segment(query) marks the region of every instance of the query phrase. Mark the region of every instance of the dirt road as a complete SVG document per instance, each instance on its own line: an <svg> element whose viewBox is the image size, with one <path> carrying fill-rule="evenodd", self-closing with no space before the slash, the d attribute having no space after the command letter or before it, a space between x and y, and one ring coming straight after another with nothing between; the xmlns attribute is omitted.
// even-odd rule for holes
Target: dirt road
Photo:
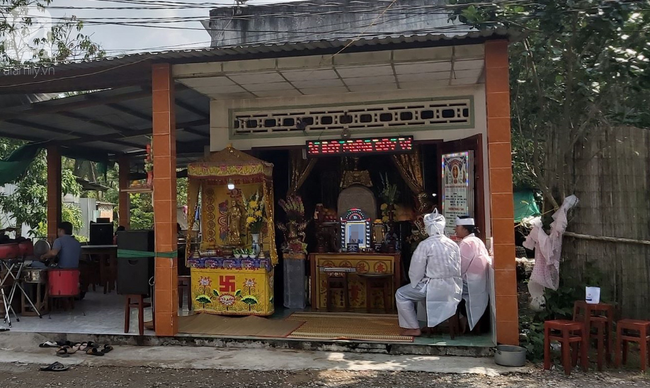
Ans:
<svg viewBox="0 0 650 388"><path fill-rule="evenodd" d="M486 387L563 387L608 388L613 386L636 387L650 387L650 376L644 376L637 372L575 373L568 378L558 371L545 372L538 369L529 374L507 375L495 377L475 375L441 374L410 372L389 372L309 371L288 372L280 371L262 371L184 370L149 368L75 366L64 372L40 372L37 365L0 364L0 387L6 388L19 387L91 387L95 388L116 387L153 388L162 387L189 387L194 388L221 387L225 388L254 387L271 387L278 388L301 387L327 387L350 388L370 387L383 388L416 388L425 387L448 388L471 387L481 388Z"/></svg>

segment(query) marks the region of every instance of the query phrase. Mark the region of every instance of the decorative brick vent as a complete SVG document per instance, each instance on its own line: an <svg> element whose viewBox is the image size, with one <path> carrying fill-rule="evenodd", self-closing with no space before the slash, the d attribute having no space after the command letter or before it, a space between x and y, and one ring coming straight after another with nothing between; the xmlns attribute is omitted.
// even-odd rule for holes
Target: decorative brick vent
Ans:
<svg viewBox="0 0 650 388"><path fill-rule="evenodd" d="M473 112L472 102L470 98L443 100L429 100L402 102L340 106L314 107L299 109L263 109L252 111L232 111L232 132L236 135L289 133L294 132L315 132L338 131L345 129L354 130L388 129L407 126L416 126L431 129L454 127L469 127L473 122L472 118Z"/></svg>

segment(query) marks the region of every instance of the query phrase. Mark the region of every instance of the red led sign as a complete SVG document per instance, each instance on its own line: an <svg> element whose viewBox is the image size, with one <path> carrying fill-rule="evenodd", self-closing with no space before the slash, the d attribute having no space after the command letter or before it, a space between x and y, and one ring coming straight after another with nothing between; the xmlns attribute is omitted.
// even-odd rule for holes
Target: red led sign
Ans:
<svg viewBox="0 0 650 388"><path fill-rule="evenodd" d="M386 137L362 139L307 141L307 154L310 156L350 155L369 154L382 154L407 153L413 150L413 136L400 136L398 137Z"/></svg>

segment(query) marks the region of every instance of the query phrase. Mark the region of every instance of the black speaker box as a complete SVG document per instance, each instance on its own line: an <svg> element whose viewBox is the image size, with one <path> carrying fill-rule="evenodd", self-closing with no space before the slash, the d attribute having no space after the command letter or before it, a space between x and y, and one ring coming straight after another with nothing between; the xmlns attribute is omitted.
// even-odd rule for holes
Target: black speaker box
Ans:
<svg viewBox="0 0 650 388"><path fill-rule="evenodd" d="M89 245L113 245L113 223L90 223L90 238Z"/></svg>
<svg viewBox="0 0 650 388"><path fill-rule="evenodd" d="M154 257L140 258L122 258L118 251L118 263L117 290L118 294L135 294L150 295L151 289L149 281L154 275ZM153 230L133 230L117 232L117 242L118 250L129 250L151 252L153 253L155 248L154 241L154 234Z"/></svg>

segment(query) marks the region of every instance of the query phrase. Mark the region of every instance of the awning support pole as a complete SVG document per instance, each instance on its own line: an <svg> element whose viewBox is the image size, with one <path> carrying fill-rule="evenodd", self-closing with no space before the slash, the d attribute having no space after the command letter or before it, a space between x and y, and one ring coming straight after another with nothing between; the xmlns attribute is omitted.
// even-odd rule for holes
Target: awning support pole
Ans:
<svg viewBox="0 0 650 388"><path fill-rule="evenodd" d="M46 159L47 165L47 238L51 245L57 237L57 232L58 226L61 221L62 199L62 175L61 171L62 167L61 155L58 146L51 145L47 147L47 155Z"/></svg>
<svg viewBox="0 0 650 388"><path fill-rule="evenodd" d="M155 252L177 252L177 191L176 168L176 140L174 82L172 72L172 66L168 64L153 64L152 69L152 97L153 137L152 145L153 161L153 196L155 239ZM178 332L178 284L177 257L155 256L155 331L157 336L175 336Z"/></svg>

